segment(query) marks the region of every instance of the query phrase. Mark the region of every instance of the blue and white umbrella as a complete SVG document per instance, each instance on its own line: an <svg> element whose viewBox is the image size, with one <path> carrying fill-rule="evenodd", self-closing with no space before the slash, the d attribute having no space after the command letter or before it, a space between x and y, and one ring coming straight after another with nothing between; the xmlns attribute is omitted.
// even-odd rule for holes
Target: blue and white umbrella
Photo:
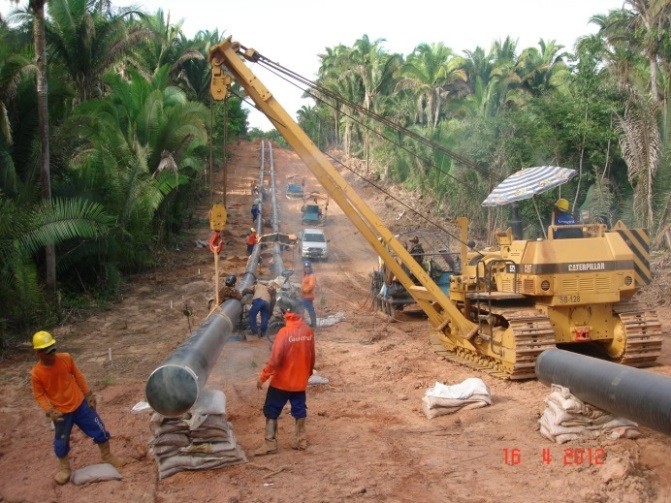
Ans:
<svg viewBox="0 0 671 503"><path fill-rule="evenodd" d="M552 166L529 167L521 170L508 177L497 186L482 203L482 206L502 206L513 202L531 198L535 195L548 191L572 179L578 173L574 169Z"/></svg>

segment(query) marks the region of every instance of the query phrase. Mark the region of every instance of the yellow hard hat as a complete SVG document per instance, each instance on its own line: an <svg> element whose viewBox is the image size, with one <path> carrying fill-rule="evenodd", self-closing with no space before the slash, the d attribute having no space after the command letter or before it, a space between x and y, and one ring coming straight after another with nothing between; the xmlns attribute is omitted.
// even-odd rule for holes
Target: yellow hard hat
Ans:
<svg viewBox="0 0 671 503"><path fill-rule="evenodd" d="M250 230L252 232L256 232L256 229L253 227L251 227Z"/></svg>
<svg viewBox="0 0 671 503"><path fill-rule="evenodd" d="M32 343L35 350L45 349L56 344L55 340L49 332L45 331L37 331L33 336Z"/></svg>
<svg viewBox="0 0 671 503"><path fill-rule="evenodd" d="M556 207L562 211L568 211L569 209L569 201L563 198L559 198L555 204Z"/></svg>

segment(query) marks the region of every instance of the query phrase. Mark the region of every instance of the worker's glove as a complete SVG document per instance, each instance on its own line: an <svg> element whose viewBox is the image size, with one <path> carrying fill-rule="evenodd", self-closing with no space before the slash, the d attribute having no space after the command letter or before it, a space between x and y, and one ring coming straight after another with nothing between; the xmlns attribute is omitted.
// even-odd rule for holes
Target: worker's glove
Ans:
<svg viewBox="0 0 671 503"><path fill-rule="evenodd" d="M89 392L85 394L85 398L89 407L93 409L96 409L97 405L97 400L94 394L90 391Z"/></svg>
<svg viewBox="0 0 671 503"><path fill-rule="evenodd" d="M46 412L46 416L54 423L63 421L63 415L64 414L59 411L54 409L50 409L50 410Z"/></svg>
<svg viewBox="0 0 671 503"><path fill-rule="evenodd" d="M258 390L261 390L263 387L263 383L259 380L258 382L257 380L257 385L256 385Z"/></svg>

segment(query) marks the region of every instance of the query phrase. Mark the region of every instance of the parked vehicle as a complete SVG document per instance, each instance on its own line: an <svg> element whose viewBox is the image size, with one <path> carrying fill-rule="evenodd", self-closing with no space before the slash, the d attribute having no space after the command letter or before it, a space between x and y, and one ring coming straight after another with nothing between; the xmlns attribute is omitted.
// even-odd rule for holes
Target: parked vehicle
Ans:
<svg viewBox="0 0 671 503"><path fill-rule="evenodd" d="M304 193L305 179L298 175L288 175L286 182L286 189L285 194L287 198L292 199L303 199Z"/></svg>
<svg viewBox="0 0 671 503"><path fill-rule="evenodd" d="M303 196L304 203L301 208L302 214L302 222L307 225L313 226L325 224L329 202L329 196L318 192L312 192Z"/></svg>
<svg viewBox="0 0 671 503"><path fill-rule="evenodd" d="M304 258L328 260L328 241L324 233L321 229L311 228L306 228L300 233L301 249L301 257Z"/></svg>

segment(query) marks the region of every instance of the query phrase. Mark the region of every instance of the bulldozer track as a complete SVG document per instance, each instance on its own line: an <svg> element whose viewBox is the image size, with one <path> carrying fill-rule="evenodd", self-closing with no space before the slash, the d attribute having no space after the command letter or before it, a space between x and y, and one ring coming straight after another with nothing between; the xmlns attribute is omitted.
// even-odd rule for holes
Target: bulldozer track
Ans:
<svg viewBox="0 0 671 503"><path fill-rule="evenodd" d="M514 362L510 362L510 356L506 359L473 352L461 347L457 348L453 351L448 351L443 355L447 360L473 368L484 370L494 377L513 380L535 379L535 361L539 354L547 349L555 348L555 335L549 319L546 315L532 308L524 309L510 308L512 309L495 309L490 313L507 320L514 337L514 348L505 348L497 347L496 351L505 351L509 353L514 353Z"/></svg>
<svg viewBox="0 0 671 503"><path fill-rule="evenodd" d="M635 367L645 367L654 365L661 353L662 341L662 328L655 311L647 309L636 303L622 303L614 306L614 311L619 317L625 329L626 338L624 354L616 361L622 364Z"/></svg>

